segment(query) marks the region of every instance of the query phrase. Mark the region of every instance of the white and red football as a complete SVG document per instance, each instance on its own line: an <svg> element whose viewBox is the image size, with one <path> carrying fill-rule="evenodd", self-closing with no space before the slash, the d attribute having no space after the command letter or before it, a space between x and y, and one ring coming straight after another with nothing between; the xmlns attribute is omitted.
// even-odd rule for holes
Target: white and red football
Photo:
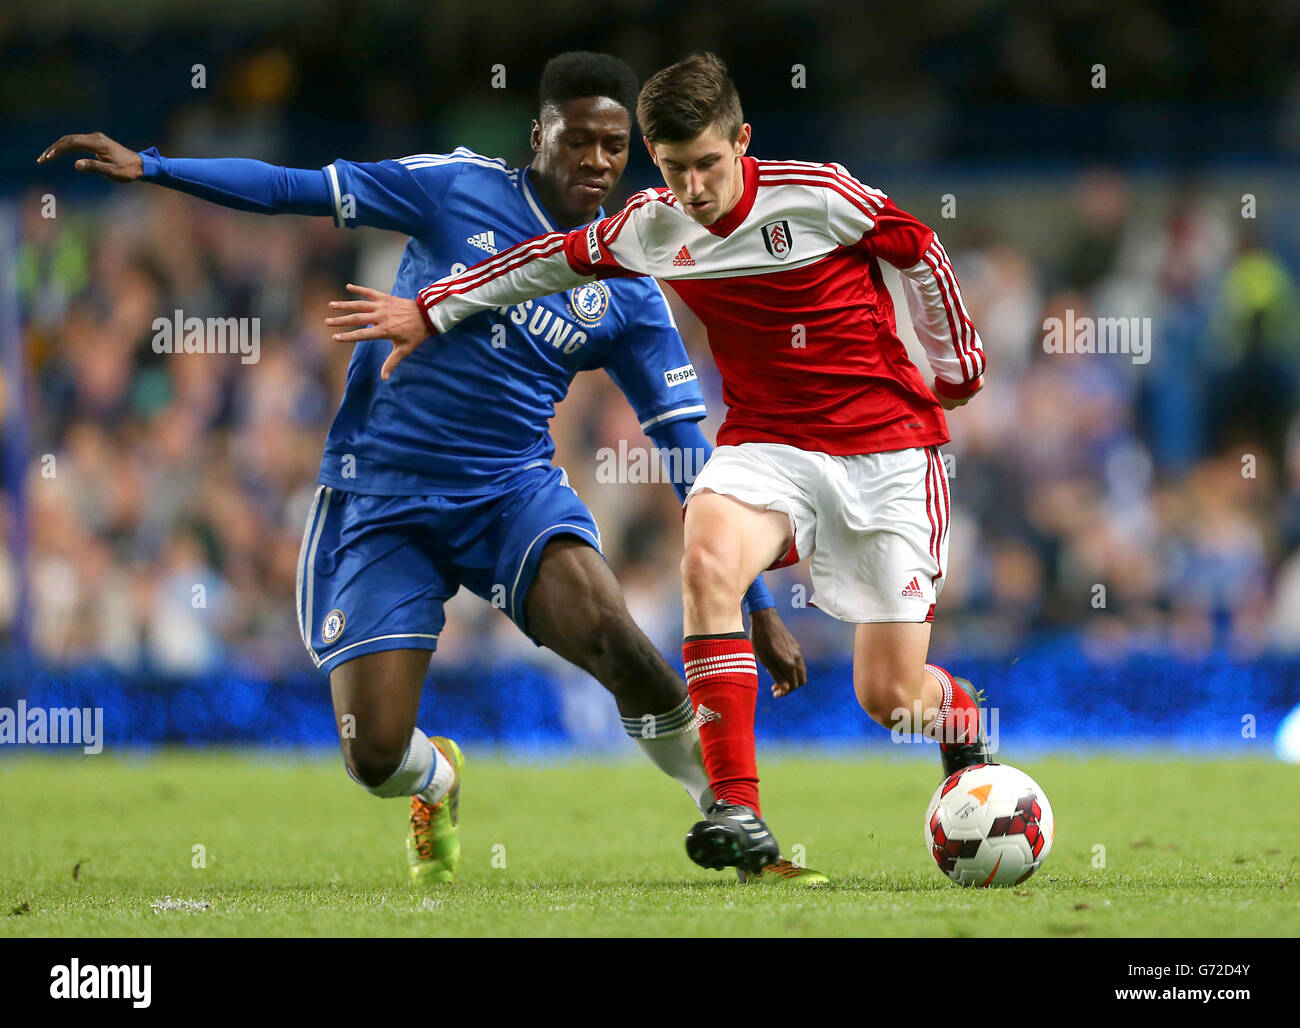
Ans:
<svg viewBox="0 0 1300 1028"><path fill-rule="evenodd" d="M1054 815L1045 793L1031 778L1013 766L1002 764L981 764L965 768L948 777L935 792L926 811L924 832L927 848L941 871L959 885L980 887L1014 885L1026 880L1043 864L1049 854L1054 836Z"/></svg>

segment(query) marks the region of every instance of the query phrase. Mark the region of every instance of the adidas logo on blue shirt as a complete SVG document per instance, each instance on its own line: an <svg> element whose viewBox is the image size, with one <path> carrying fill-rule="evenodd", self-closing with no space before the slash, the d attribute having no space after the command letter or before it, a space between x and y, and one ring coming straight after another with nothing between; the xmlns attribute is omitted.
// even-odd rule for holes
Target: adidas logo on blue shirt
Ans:
<svg viewBox="0 0 1300 1028"><path fill-rule="evenodd" d="M495 244L494 231L484 231L471 236L466 239L468 243L494 255L499 252Z"/></svg>

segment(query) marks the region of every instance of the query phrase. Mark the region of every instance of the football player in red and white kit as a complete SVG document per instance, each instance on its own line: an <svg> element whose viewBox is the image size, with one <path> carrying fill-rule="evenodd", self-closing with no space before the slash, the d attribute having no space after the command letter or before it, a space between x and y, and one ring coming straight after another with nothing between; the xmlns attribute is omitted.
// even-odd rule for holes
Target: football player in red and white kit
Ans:
<svg viewBox="0 0 1300 1028"><path fill-rule="evenodd" d="M687 495L682 571L685 618L684 664L717 806L687 834L687 853L702 866L757 871L780 856L776 840L761 818L753 729L758 674L739 605L745 589L762 570L809 558L816 607L856 626L853 687L864 711L887 728L939 739L944 775L989 759L987 738L971 683L927 662L931 620L947 566L950 489L938 447L950 440L943 411L964 404L982 387L985 362L981 341L965 310L951 263L933 231L837 164L756 160L746 154L752 134L723 63L702 53L656 73L642 87L637 114L646 145L667 186L637 193L619 213L570 232L542 235L422 290L416 302L349 286L365 299L333 303L338 340L392 339L384 376L412 349L466 317L611 276L652 275L667 282L705 325L729 410L714 452ZM896 333L894 308L881 273L881 259L900 271L912 322L935 376L928 387ZM773 692L783 696L800 682L777 682Z"/></svg>

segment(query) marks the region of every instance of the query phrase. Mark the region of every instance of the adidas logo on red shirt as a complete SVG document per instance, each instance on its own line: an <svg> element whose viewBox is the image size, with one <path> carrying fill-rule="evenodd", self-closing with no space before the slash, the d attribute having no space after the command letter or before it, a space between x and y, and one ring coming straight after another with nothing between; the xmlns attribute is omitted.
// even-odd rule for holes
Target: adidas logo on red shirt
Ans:
<svg viewBox="0 0 1300 1028"><path fill-rule="evenodd" d="M683 245L672 261L674 267L694 266L696 263L694 259L689 253L687 246Z"/></svg>
<svg viewBox="0 0 1300 1028"><path fill-rule="evenodd" d="M918 579L914 576L909 584L901 592L902 597L919 598L923 598L924 595L919 586Z"/></svg>

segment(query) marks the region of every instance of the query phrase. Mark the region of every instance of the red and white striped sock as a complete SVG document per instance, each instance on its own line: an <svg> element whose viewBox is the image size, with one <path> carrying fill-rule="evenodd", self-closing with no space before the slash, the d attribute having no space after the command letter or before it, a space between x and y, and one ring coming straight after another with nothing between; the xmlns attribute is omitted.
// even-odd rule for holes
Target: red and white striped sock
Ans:
<svg viewBox="0 0 1300 1028"><path fill-rule="evenodd" d="M948 745L973 741L978 735L980 712L974 698L954 680L950 673L938 665L926 664L924 669L936 678L942 691L942 701L938 712L926 734L939 740L942 750L947 750Z"/></svg>
<svg viewBox="0 0 1300 1028"><path fill-rule="evenodd" d="M686 680L700 734L704 762L712 790L719 803L748 805L760 817L754 733L754 718L758 686L757 667L752 647L745 633L690 636L684 640L683 653Z"/></svg>

